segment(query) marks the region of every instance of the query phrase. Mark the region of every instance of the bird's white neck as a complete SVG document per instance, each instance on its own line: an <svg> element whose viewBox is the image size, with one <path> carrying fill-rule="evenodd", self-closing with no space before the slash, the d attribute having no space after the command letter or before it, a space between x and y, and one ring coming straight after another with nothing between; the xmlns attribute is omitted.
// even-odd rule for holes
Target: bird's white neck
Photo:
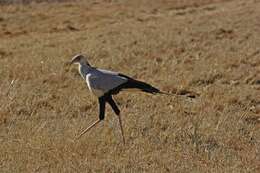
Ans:
<svg viewBox="0 0 260 173"><path fill-rule="evenodd" d="M86 79L86 75L90 72L91 68L90 66L85 63L79 63L79 72L82 77L82 79L83 77L85 81Z"/></svg>

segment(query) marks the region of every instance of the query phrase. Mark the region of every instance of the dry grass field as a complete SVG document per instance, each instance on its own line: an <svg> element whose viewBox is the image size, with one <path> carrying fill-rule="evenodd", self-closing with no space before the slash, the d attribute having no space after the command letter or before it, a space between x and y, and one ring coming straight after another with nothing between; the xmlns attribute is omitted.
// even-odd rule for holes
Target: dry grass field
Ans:
<svg viewBox="0 0 260 173"><path fill-rule="evenodd" d="M100 0L28 3L21 4L18 0L11 4L7 4L0 1L0 173L42 172L104 172L108 173L135 172L178 172L182 173L223 172L260 172L260 0L254 0L130 0ZM126 139L125 146L120 135L118 119L107 105L107 115L105 121L78 140L74 140L76 135L98 118L98 108L97 99L92 96L77 71L77 66L68 66L67 62L78 52L89 56L89 62L97 67L121 72L138 79L146 81L163 90L172 93L189 90L199 94L193 99L180 96L156 96L139 93L122 93L115 97L121 109Z"/></svg>

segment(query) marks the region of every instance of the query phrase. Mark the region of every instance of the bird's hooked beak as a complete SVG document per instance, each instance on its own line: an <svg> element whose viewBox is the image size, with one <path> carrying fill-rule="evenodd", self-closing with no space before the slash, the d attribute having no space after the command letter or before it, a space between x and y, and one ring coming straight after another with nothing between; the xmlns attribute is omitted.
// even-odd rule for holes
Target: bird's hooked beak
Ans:
<svg viewBox="0 0 260 173"><path fill-rule="evenodd" d="M69 65L75 64L73 63L75 62L73 58L69 63Z"/></svg>
<svg viewBox="0 0 260 173"><path fill-rule="evenodd" d="M78 58L73 58L69 63L69 65L71 65L77 62L79 62Z"/></svg>
<svg viewBox="0 0 260 173"><path fill-rule="evenodd" d="M81 59L85 57L84 56L80 54L76 55L75 55L70 62L70 66L72 64L79 63L83 60Z"/></svg>

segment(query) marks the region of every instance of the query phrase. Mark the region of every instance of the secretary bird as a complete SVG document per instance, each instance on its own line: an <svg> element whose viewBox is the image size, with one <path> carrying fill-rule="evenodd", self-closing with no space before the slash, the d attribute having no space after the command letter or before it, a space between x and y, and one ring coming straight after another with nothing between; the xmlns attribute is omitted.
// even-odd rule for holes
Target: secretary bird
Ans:
<svg viewBox="0 0 260 173"><path fill-rule="evenodd" d="M125 144L125 140L120 111L117 105L113 99L113 95L117 94L121 91L128 89L137 89L144 92L152 94L163 94L170 95L170 94L163 92L147 83L134 79L123 74L111 71L96 68L91 66L88 62L84 56L79 54L73 57L70 64L78 64L79 73L86 82L88 87L92 94L98 97L99 105L99 119L97 120L91 125L80 133L79 138L88 131L100 122L105 119L105 106L107 102L118 117L122 136L123 137L123 141Z"/></svg>

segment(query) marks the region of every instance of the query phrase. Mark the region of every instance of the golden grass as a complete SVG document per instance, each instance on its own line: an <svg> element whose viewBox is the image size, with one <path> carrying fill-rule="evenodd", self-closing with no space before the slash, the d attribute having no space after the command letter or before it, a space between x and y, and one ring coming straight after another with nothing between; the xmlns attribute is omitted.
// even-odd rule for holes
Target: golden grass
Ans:
<svg viewBox="0 0 260 173"><path fill-rule="evenodd" d="M260 84L260 29L260 2L253 0L237 0L229 1L219 0L155 1L134 1L82 1L61 3L17 4L0 6L0 120L0 172L206 172L260 172ZM79 140L73 140L79 132L97 119L98 109L97 100L88 92L75 67L67 67L67 61L77 53L88 54L90 63L98 67L122 72L148 82L168 92L175 92L184 88L200 94L197 98L154 96L138 93L123 93L115 97L121 108L127 144L124 146L121 138L117 118L108 106L106 120Z"/></svg>

